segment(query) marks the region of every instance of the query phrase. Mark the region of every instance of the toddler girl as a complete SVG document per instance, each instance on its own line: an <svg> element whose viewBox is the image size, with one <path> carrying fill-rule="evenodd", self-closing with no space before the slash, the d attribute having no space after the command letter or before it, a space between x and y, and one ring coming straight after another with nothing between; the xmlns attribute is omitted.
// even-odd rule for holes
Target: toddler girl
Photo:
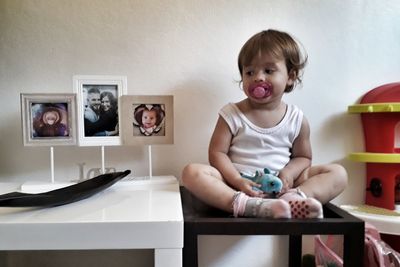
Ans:
<svg viewBox="0 0 400 267"><path fill-rule="evenodd" d="M333 164L311 166L310 128L307 120L300 109L296 106L282 101L283 95L292 91L301 80L302 71L308 58L301 53L298 43L287 33L269 29L253 36L243 45L238 58L238 65L246 98L237 103L229 103L222 108L209 145L209 159L210 165L190 164L184 168L182 175L182 183L190 191L199 198L210 205L232 213L236 216L281 218L323 218L321 203L328 202L343 191L347 183L347 173L341 165ZM266 167L276 173L283 183L283 190L277 199L265 198L264 194L252 188L260 185L241 177L240 173L251 175Z"/></svg>

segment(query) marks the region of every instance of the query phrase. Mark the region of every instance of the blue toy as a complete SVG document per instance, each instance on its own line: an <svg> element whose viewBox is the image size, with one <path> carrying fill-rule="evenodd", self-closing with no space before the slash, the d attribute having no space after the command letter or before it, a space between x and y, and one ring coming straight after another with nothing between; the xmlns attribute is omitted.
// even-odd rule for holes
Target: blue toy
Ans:
<svg viewBox="0 0 400 267"><path fill-rule="evenodd" d="M254 176L251 176L240 173L242 177L250 180L256 183L261 185L261 187L253 187L253 189L258 191L262 191L269 194L275 195L281 192L282 188L283 185L281 180L276 176L272 174L268 168L264 168L264 173L257 171L256 172Z"/></svg>

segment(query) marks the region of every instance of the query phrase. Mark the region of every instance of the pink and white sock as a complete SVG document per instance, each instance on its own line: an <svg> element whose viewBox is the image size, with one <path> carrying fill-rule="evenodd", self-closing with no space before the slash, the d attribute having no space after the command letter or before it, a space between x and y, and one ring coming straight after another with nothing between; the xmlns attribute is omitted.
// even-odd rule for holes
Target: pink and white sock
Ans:
<svg viewBox="0 0 400 267"><path fill-rule="evenodd" d="M323 218L323 212L322 205L319 201L314 198L308 197L298 188L294 188L287 191L286 193L279 197L279 199L283 199L289 203L291 210L291 214L292 218Z"/></svg>
<svg viewBox="0 0 400 267"><path fill-rule="evenodd" d="M287 202L282 200L276 199L267 199L250 197L245 194L241 192L236 192L233 199L233 215L236 217L242 216L247 217L273 218L290 218L291 214L290 207Z"/></svg>

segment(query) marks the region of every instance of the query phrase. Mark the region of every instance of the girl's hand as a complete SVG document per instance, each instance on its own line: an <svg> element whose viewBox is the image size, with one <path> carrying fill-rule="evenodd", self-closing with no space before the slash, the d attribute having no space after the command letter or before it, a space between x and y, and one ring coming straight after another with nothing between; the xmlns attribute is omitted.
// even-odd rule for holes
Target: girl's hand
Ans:
<svg viewBox="0 0 400 267"><path fill-rule="evenodd" d="M285 193L290 189L293 187L293 179L285 177L285 176L280 173L278 177L280 179L281 179L283 185L282 188L280 195L284 194Z"/></svg>
<svg viewBox="0 0 400 267"><path fill-rule="evenodd" d="M249 196L254 197L264 197L265 195L262 191L258 191L253 189L253 187L261 187L261 185L254 182L248 179L244 178L239 178L236 182L234 186L236 189L244 193Z"/></svg>

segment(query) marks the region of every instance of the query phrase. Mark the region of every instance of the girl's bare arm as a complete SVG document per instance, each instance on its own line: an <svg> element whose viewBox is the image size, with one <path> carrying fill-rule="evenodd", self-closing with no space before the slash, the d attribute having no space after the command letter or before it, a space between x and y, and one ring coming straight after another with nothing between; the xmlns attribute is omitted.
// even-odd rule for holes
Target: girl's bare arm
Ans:
<svg viewBox="0 0 400 267"><path fill-rule="evenodd" d="M209 161L212 166L219 170L226 182L237 190L241 191L251 196L258 196L261 194L259 192L252 190L252 186L258 186L257 184L247 179L243 179L240 174L236 169L228 156L228 153L232 139L232 134L230 131L229 127L222 117L219 117L210 142L209 149Z"/></svg>
<svg viewBox="0 0 400 267"><path fill-rule="evenodd" d="M279 176L283 181L284 185L284 191L292 187L295 179L307 168L311 165L312 156L312 152L310 140L310 131L309 124L306 118L304 116L299 134L293 143L291 159L287 165L280 171Z"/></svg>

